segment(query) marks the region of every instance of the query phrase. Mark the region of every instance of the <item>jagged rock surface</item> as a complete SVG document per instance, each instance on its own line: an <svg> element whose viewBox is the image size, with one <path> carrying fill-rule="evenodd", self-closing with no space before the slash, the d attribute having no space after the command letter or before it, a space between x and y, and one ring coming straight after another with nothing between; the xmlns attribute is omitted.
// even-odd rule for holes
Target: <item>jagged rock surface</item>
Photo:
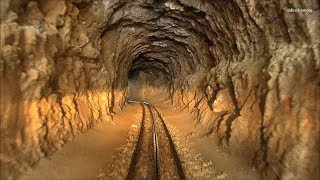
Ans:
<svg viewBox="0 0 320 180"><path fill-rule="evenodd" d="M217 137L216 143L224 147L232 153L244 156L257 167L263 177L269 179L298 179L313 178L319 176L319 85L319 2L312 0L298 2L294 0L280 1L209 0L82 0L1 0L1 59L0 63L1 93L1 175L5 177L14 177L36 163L41 157L50 155L78 133L83 133L100 121L112 121L112 114L123 106L127 98L128 72L146 69L160 72L169 83L163 83L174 106L188 109L204 129L204 135L212 134ZM287 8L312 8L312 13L288 13Z"/></svg>

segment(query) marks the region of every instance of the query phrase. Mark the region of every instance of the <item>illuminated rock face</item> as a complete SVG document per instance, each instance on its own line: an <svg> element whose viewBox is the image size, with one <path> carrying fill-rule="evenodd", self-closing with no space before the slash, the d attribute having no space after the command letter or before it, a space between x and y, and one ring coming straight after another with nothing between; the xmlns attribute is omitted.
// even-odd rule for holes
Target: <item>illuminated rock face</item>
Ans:
<svg viewBox="0 0 320 180"><path fill-rule="evenodd" d="M286 179L311 179L319 176L319 89L319 2L311 0L298 3L294 0L283 2L273 0L264 2L258 1L226 0L95 0L41 0L37 1L1 0L1 59L0 63L1 91L1 172L4 177L14 177L37 162L42 157L52 154L66 142L73 139L76 134L85 132L100 121L112 121L112 114L123 107L128 95L128 74L135 71L149 74L146 81L153 81L149 73L158 72L159 86L176 107L188 109L203 128L205 136L210 134L216 137L216 143L224 147L233 154L242 156L255 165L264 178L274 179L278 177ZM312 9L312 12L287 12L289 8L299 8Z"/></svg>

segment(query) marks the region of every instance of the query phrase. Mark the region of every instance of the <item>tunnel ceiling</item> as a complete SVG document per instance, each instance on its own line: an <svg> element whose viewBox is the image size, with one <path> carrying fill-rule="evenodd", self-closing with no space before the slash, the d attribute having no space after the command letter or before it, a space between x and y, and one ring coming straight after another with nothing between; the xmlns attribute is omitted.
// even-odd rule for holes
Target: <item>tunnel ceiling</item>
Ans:
<svg viewBox="0 0 320 180"><path fill-rule="evenodd" d="M129 68L133 60L139 56L146 54L151 58L158 59L165 62L176 73L171 75L182 79L193 72L200 69L207 71L217 64L220 61L237 61L241 60L247 56L259 55L267 53L266 46L268 45L264 42L265 36L258 32L262 29L253 22L247 22L244 20L245 16L242 12L245 8L241 2L225 1L158 1L138 0L140 1L98 1L77 3L73 3L80 11L78 22L84 26L90 40L94 45L99 47L100 40L97 36L108 41L109 45L101 43L101 51L118 48L119 55L105 61L119 61L119 66ZM114 40L116 36L121 42L121 47L109 47L116 46L116 42L107 40L111 35Z"/></svg>
<svg viewBox="0 0 320 180"><path fill-rule="evenodd" d="M121 32L120 37L125 41L127 49L138 49L129 52L127 57L122 57L123 65L128 68L132 65L133 59L143 55L148 58L159 60L154 62L143 61L144 63L136 66L156 66L169 74L175 78L183 77L192 72L197 68L209 69L214 63L213 55L209 50L212 45L213 37L209 20L209 16L206 17L206 13L191 6L180 2L168 1L116 1L112 2L108 1L108 6L111 12L102 29L101 35L103 39L109 33L114 31ZM157 62L160 66L153 64Z"/></svg>
<svg viewBox="0 0 320 180"><path fill-rule="evenodd" d="M84 45L91 51L102 52L98 58L104 63L117 62L116 66L121 67L123 71L118 73L117 78L124 79L132 64L133 60L142 55L163 61L169 68L170 75L179 81L183 81L187 76L199 70L205 73L219 64L226 67L225 73L231 73L235 67L227 67L232 62L246 61L250 64L255 63L263 67L271 56L270 52L277 48L274 44L281 43L300 42L311 41L315 33L311 32L310 36L306 36L302 33L298 34L286 30L286 26L293 26L305 31L301 26L292 22L290 15L282 16L283 9L291 3L280 3L274 1L267 4L254 2L248 4L242 1L212 1L168 0L164 1L148 0L126 1L113 0L115 1L70 1L79 11L78 19L73 24L76 30L83 30L92 46ZM72 46L82 45L75 41ZM114 57L109 55L114 53Z"/></svg>

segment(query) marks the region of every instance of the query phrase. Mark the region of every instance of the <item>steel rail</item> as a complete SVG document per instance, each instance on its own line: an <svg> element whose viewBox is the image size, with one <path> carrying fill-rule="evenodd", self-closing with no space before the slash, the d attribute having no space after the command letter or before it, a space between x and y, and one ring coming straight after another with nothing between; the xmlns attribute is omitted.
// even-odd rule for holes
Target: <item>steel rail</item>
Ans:
<svg viewBox="0 0 320 180"><path fill-rule="evenodd" d="M130 103L139 103L142 107L143 112L141 125L138 140L131 161L126 179L126 180L130 180L135 178L136 176L135 172L137 164L141 155L141 151L142 147L143 144L142 139L145 133L145 122L146 110L145 105L150 113L150 117L152 125L152 131L153 153L153 170L152 179L155 180L159 180L160 178L160 163L159 152L158 139L156 131L155 115L152 110L153 108L156 113L157 117L158 116L165 131L165 133L169 141L170 149L172 153L176 167L177 167L177 172L180 180L181 179L186 179L185 175L183 170L181 161L177 152L171 136L162 116L158 110L153 106L146 102L134 101L127 101Z"/></svg>
<svg viewBox="0 0 320 180"><path fill-rule="evenodd" d="M135 176L135 171L137 163L141 154L142 144L142 138L144 134L145 128L144 126L145 122L145 108L143 104L140 104L142 108L142 117L140 129L139 135L138 139L137 144L133 153L133 154L129 168L127 176L126 175L126 180L130 180L134 178Z"/></svg>
<svg viewBox="0 0 320 180"><path fill-rule="evenodd" d="M154 115L150 107L151 106L147 104L147 106L149 110L151 117L152 122L153 136L153 158L154 162L153 167L153 172L152 179L156 180L160 179L160 175L159 160L159 151L158 140L157 136L155 123L154 116Z"/></svg>
<svg viewBox="0 0 320 180"><path fill-rule="evenodd" d="M154 109L158 116L161 121L161 123L163 126L166 134L169 141L170 147L171 153L172 151L173 156L177 169L179 177L179 179L186 179L182 165L181 161L177 152L171 136L169 131L166 125L162 116L156 108L152 106L153 110Z"/></svg>
<svg viewBox="0 0 320 180"><path fill-rule="evenodd" d="M152 130L153 154L153 170L152 179L156 180L160 179L159 162L159 152L158 141L157 137L156 128L154 120L154 115L151 109L149 104L145 102L133 101L127 101L130 103L138 103L142 106L143 112L142 119L138 141L133 154L131 161L126 179L127 180L135 179L133 178L136 176L135 172L136 166L139 160L141 154L142 144L143 144L142 140L144 133L145 129L144 124L145 126L145 116L146 112L145 107L146 105L148 109L150 114L152 126Z"/></svg>

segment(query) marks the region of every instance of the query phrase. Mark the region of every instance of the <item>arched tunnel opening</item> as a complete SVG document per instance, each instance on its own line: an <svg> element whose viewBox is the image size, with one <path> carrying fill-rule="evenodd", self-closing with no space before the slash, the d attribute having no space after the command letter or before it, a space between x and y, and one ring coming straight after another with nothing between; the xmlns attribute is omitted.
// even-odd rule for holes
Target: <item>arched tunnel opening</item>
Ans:
<svg viewBox="0 0 320 180"><path fill-rule="evenodd" d="M169 69L169 64L160 60L151 58L147 58L143 56L139 57L134 60L133 61L128 73L128 101L132 100L137 101L153 103L161 102L169 100L170 96L170 90L172 85L173 77Z"/></svg>
<svg viewBox="0 0 320 180"><path fill-rule="evenodd" d="M320 112L319 81L319 2L315 0L300 1L290 0L247 1L241 0L0 0L0 33L0 110L1 140L0 163L1 179L231 179L319 179L319 116Z"/></svg>

